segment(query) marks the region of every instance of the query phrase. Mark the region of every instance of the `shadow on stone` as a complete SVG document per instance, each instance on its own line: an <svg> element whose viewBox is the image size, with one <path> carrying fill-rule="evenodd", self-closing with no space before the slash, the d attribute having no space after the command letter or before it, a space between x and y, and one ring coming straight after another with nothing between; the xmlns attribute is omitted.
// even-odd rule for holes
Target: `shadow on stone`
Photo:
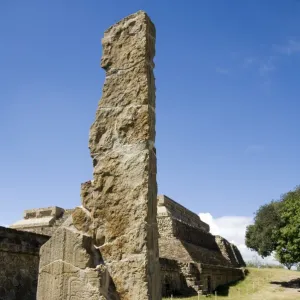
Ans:
<svg viewBox="0 0 300 300"><path fill-rule="evenodd" d="M197 294L194 288L188 285L187 279L185 275L186 275L184 270L189 265L187 264L179 263L178 261L165 258L160 258L161 273L162 281L162 295L165 297L172 297L170 296L179 297L186 296L186 297L190 296L194 296Z"/></svg>

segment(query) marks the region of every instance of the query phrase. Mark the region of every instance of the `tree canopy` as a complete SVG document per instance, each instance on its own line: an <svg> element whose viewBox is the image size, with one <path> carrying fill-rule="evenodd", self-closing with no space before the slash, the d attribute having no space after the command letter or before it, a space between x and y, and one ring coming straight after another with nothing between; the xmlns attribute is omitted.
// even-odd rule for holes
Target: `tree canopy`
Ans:
<svg viewBox="0 0 300 300"><path fill-rule="evenodd" d="M246 234L246 243L247 247L257 252L260 256L264 257L268 256L275 251L278 261L289 268L289 270L292 265L300 262L300 187L297 188L283 195L279 201L273 201L260 207L255 214L254 224L247 227Z"/></svg>
<svg viewBox="0 0 300 300"><path fill-rule="evenodd" d="M293 191L291 191L284 195L282 200L282 204L280 208L280 224L279 229L276 233L277 244L276 248L276 252L281 262L290 263L296 263L300 262L300 188L298 187Z"/></svg>

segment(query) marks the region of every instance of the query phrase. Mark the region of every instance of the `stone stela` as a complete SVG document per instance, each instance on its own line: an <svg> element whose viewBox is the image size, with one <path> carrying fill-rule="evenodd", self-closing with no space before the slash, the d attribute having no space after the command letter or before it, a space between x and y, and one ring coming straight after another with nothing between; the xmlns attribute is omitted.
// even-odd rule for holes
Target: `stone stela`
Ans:
<svg viewBox="0 0 300 300"><path fill-rule="evenodd" d="M93 180L81 185L82 206L75 209L70 218L54 233L49 241L41 249L40 272L38 284L38 300L74 299L111 299L130 300L161 299L160 274L158 247L157 209L156 204L157 199L155 137L155 87L153 71L154 65L153 60L155 53L155 28L146 13L141 11L122 20L107 30L102 41L103 51L101 66L107 72L101 100L98 107L95 120L90 130L89 147L94 169Z"/></svg>

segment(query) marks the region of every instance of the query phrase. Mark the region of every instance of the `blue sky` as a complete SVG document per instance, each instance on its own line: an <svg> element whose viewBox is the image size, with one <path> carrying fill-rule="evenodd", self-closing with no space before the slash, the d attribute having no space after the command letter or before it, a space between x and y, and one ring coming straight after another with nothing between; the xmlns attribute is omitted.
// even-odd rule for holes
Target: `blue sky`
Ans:
<svg viewBox="0 0 300 300"><path fill-rule="evenodd" d="M24 209L56 205L70 209L80 203L80 183L92 178L92 164L88 149L88 132L94 118L104 79L104 71L100 69L101 41L104 31L118 20L142 8L149 14L157 29L156 62L157 110L158 191L165 194L196 212L208 212L218 218L224 216L251 216L260 205L273 199L299 184L300 146L299 140L300 118L300 88L298 71L300 67L300 2L295 0L252 1L224 0L182 1L176 0L152 1L148 0L112 1L83 0L21 1L2 0L0 4L0 100L1 104L0 129L1 138L0 157L0 224L10 224L21 218Z"/></svg>

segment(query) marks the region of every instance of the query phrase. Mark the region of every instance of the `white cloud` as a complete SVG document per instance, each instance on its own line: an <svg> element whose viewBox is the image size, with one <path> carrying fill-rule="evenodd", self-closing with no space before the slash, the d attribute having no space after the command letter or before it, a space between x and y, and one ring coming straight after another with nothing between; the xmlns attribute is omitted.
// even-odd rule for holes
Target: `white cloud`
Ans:
<svg viewBox="0 0 300 300"><path fill-rule="evenodd" d="M296 39L289 39L286 44L282 45L273 45L274 49L278 52L282 54L291 55L300 52L300 41Z"/></svg>
<svg viewBox="0 0 300 300"><path fill-rule="evenodd" d="M229 74L229 70L225 68L223 68L217 67L216 70L216 72L220 74L227 75Z"/></svg>
<svg viewBox="0 0 300 300"><path fill-rule="evenodd" d="M200 213L199 215L202 220L210 225L211 229L211 233L215 235L220 235L224 237L231 242L237 244L244 244L245 238L246 227L251 224L252 224L253 220L251 217L241 216L226 216L218 218L214 218L210 213Z"/></svg>
<svg viewBox="0 0 300 300"><path fill-rule="evenodd" d="M257 260L262 263L279 264L272 256L263 259L254 252L247 248L245 244L245 235L247 226L253 223L253 218L246 216L224 216L219 218L215 218L209 213L200 213L199 215L202 221L207 222L210 226L210 232L214 235L219 235L225 238L232 243L236 245L239 249L245 261L250 261Z"/></svg>

